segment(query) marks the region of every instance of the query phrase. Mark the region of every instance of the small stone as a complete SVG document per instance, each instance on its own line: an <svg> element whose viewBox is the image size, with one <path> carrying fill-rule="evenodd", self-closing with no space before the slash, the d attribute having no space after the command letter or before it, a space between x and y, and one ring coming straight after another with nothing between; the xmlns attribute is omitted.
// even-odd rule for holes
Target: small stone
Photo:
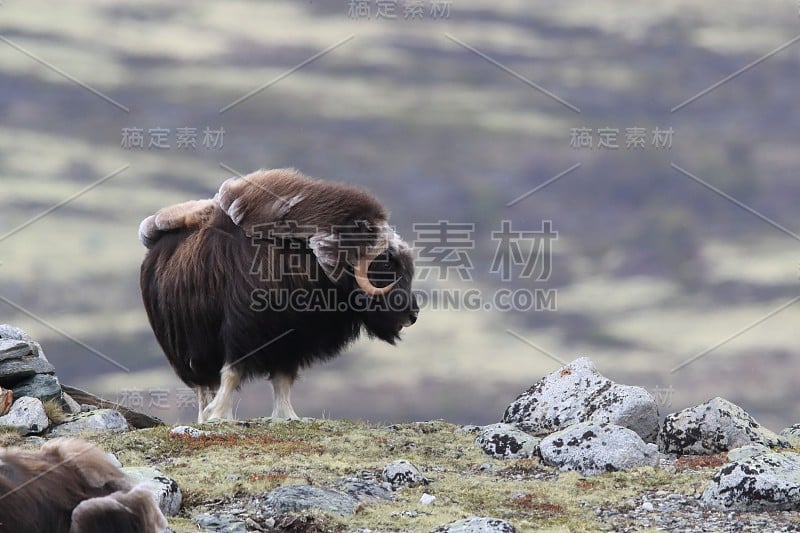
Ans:
<svg viewBox="0 0 800 533"><path fill-rule="evenodd" d="M485 517L472 517L448 523L433 530L431 533L516 533L516 530L512 524L502 519Z"/></svg>
<svg viewBox="0 0 800 533"><path fill-rule="evenodd" d="M36 398L27 397L23 397L14 402L8 413L4 416L0 417L0 426L9 426L17 428L26 435L40 433L46 430L50 424L42 402Z"/></svg>
<svg viewBox="0 0 800 533"><path fill-rule="evenodd" d="M474 442L487 454L500 459L511 459L531 457L538 453L540 439L522 431L509 424L500 423L487 426L482 429Z"/></svg>
<svg viewBox="0 0 800 533"><path fill-rule="evenodd" d="M651 502L647 501L641 505L641 510L645 512L653 512L654 510L654 506Z"/></svg>
<svg viewBox="0 0 800 533"><path fill-rule="evenodd" d="M435 502L436 498L435 496L424 492L420 498L420 504L425 505L431 505Z"/></svg>
<svg viewBox="0 0 800 533"><path fill-rule="evenodd" d="M543 438L540 444L540 452L544 462L563 471L575 471L587 476L595 475L645 466L657 466L659 459L657 447L653 444L647 444L632 430L610 424L599 424L591 422L582 422Z"/></svg>
<svg viewBox="0 0 800 533"><path fill-rule="evenodd" d="M173 436L185 436L193 438L199 438L205 436L211 435L211 433L207 431L202 430L189 426L182 425L172 428L168 433Z"/></svg>
<svg viewBox="0 0 800 533"><path fill-rule="evenodd" d="M165 475L155 468L147 467L127 467L120 470L134 483L146 486L153 494L162 512L166 516L174 516L179 512L182 500L182 495L179 487L175 481Z"/></svg>
<svg viewBox="0 0 800 533"><path fill-rule="evenodd" d="M49 435L54 437L67 436L74 436L86 432L123 432L129 429L128 424L122 414L115 410L109 409L99 409L86 412L71 416L64 422L53 428Z"/></svg>
<svg viewBox="0 0 800 533"><path fill-rule="evenodd" d="M40 447L47 442L43 437L37 436L32 435L25 438L24 441L27 444L33 447Z"/></svg>
<svg viewBox="0 0 800 533"><path fill-rule="evenodd" d="M475 434L481 431L482 427L477 425L463 425L458 428L453 432L456 434Z"/></svg>
<svg viewBox="0 0 800 533"><path fill-rule="evenodd" d="M314 509L343 516L353 515L359 503L357 499L341 491L322 487L303 485L289 485L278 487L265 495L263 505L263 512L270 516L278 516L292 512L300 512Z"/></svg>
<svg viewBox="0 0 800 533"><path fill-rule="evenodd" d="M70 395L65 392L62 392L62 401L66 411L70 414L77 414L81 412L81 407Z"/></svg>
<svg viewBox="0 0 800 533"><path fill-rule="evenodd" d="M406 460L400 460L387 464L384 468L382 474L382 478L392 485L393 491L403 486L414 487L420 485L427 485L429 482L412 463Z"/></svg>

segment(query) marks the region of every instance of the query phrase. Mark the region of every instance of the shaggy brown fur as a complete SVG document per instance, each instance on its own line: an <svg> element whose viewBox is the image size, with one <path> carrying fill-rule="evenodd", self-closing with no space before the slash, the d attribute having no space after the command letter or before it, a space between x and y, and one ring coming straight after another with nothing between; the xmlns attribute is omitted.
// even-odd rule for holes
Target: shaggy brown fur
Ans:
<svg viewBox="0 0 800 533"><path fill-rule="evenodd" d="M54 439L35 451L12 448L0 451L0 532L81 533L122 532L156 533L165 529L167 524L152 495L143 488L133 488L132 484L98 447L90 443L75 439Z"/></svg>
<svg viewBox="0 0 800 533"><path fill-rule="evenodd" d="M292 169L261 170L223 183L214 199L171 206L142 221L139 238L149 249L140 273L143 298L153 331L178 376L198 393L200 423L211 417L231 418L231 395L243 379L267 375L272 382L276 401L273 416L296 417L289 401L289 389L300 368L334 356L359 336L363 326L368 334L393 344L402 328L416 321L417 309L411 290L414 263L408 245L387 225L388 212L372 195L354 186L311 179ZM287 291L336 295L337 305L320 310L309 306L282 307L274 294ZM253 297L259 290L267 294L260 309L253 308ZM353 306L353 294L369 297L363 307Z"/></svg>

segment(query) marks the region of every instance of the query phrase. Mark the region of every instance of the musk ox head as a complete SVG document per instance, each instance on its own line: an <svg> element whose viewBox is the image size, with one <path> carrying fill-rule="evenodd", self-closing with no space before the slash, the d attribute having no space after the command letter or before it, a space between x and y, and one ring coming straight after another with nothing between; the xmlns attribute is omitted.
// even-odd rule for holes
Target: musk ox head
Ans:
<svg viewBox="0 0 800 533"><path fill-rule="evenodd" d="M243 177L230 179L222 185L214 201L231 220L256 242L269 243L260 250L273 256L256 258L255 264L265 265L271 277L281 288L296 287L308 288L307 281L314 288L332 285L347 295L347 302L337 302L336 311L346 310L359 313L369 335L394 343L401 328L414 324L419 311L411 286L414 270L411 249L389 225L387 211L373 196L361 189L346 184L326 182L308 178L292 168L255 172ZM304 254L313 258L314 264L309 266L301 260ZM197 207L205 211L209 207L204 204ZM196 218L201 221L203 211ZM194 218L184 215L184 220Z"/></svg>

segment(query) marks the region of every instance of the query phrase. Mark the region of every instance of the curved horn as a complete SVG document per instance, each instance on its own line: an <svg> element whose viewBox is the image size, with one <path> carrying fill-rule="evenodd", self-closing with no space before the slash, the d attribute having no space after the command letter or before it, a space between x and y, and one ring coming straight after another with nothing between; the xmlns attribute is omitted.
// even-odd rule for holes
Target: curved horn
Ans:
<svg viewBox="0 0 800 533"><path fill-rule="evenodd" d="M384 287L377 287L372 284L368 277L368 271L370 263L382 252L379 251L378 253L366 255L359 259L357 263L354 267L354 273L358 286L370 296L379 296L387 294L399 280L396 280Z"/></svg>

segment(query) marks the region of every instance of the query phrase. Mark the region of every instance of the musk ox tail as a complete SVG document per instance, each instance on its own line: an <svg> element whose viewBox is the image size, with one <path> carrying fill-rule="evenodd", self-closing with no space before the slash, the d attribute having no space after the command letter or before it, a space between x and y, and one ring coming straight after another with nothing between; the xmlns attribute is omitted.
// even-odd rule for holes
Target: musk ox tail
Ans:
<svg viewBox="0 0 800 533"><path fill-rule="evenodd" d="M211 218L216 204L212 199L190 201L163 208L154 215L148 217L142 221L139 230L139 240L150 250L164 233L186 229L195 229L201 227Z"/></svg>

